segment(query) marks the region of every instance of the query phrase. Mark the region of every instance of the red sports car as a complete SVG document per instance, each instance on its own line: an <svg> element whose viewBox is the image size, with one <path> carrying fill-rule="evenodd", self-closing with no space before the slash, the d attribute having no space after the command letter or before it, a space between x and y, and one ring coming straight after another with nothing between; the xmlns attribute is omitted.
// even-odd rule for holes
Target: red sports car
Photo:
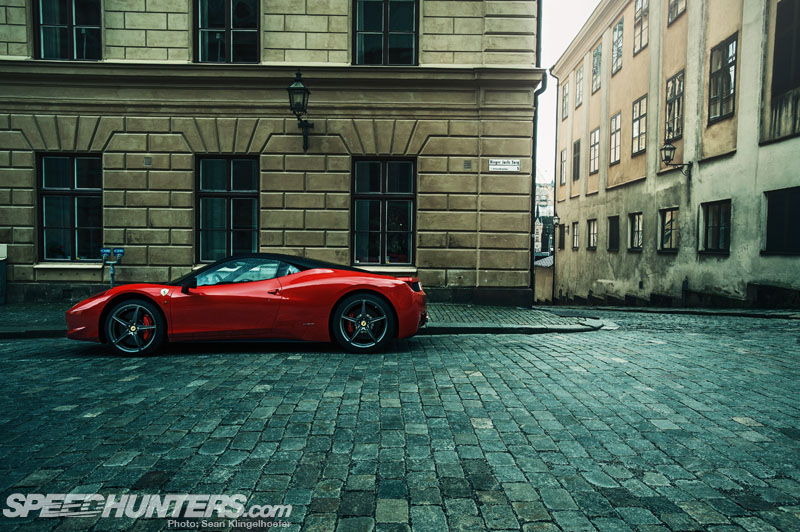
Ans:
<svg viewBox="0 0 800 532"><path fill-rule="evenodd" d="M118 286L79 303L67 311L68 338L108 343L123 354L150 355L166 341L248 339L270 338L328 342L334 340L347 350L355 352L371 352L383 348L392 339L414 336L427 320L425 295L417 278L397 278L354 268L298 257L275 254L251 254L232 257L210 264L172 282L161 284L133 284Z"/></svg>

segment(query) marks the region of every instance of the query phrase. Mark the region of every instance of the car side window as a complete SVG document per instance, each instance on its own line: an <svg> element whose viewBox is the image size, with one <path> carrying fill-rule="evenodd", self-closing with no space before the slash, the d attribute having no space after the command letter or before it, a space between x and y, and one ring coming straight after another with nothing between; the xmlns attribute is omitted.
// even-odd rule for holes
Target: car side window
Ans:
<svg viewBox="0 0 800 532"><path fill-rule="evenodd" d="M239 259L225 262L210 269L197 276L197 286L209 286L260 281L268 280L277 277L281 262L276 260L255 258L248 258L246 259Z"/></svg>

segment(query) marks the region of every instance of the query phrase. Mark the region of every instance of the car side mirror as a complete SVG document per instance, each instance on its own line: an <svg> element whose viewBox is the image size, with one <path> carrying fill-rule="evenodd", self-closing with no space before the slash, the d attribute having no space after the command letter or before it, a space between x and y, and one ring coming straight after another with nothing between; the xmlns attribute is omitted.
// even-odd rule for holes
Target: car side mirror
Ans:
<svg viewBox="0 0 800 532"><path fill-rule="evenodd" d="M181 288L181 292L184 294L188 294L190 289L196 289L197 287L197 281L196 277L194 277L189 279L182 283Z"/></svg>

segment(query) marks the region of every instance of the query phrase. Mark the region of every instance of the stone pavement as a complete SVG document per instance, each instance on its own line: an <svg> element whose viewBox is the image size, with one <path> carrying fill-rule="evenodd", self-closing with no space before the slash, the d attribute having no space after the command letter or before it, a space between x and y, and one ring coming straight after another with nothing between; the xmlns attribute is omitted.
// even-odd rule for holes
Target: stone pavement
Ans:
<svg viewBox="0 0 800 532"><path fill-rule="evenodd" d="M10 493L244 494L251 504L292 504L288 531L381 532L462 530L710 532L800 531L800 328L795 320L585 311L618 328L585 334L431 335L402 340L389 352L363 356L333 351L325 344L245 343L175 345L153 358L119 358L101 346L71 342L62 338L0 341L0 506ZM1 521L0 528L18 530L166 530L166 519L94 518L31 518Z"/></svg>
<svg viewBox="0 0 800 532"><path fill-rule="evenodd" d="M589 332L599 329L603 324L599 321L585 316L559 316L551 312L526 308L502 307L488 307L460 304L435 304L429 304L430 324L420 334L518 333L529 334L556 332ZM64 313L74 302L65 302L43 304L16 304L0 305L0 339L63 337L66 331Z"/></svg>

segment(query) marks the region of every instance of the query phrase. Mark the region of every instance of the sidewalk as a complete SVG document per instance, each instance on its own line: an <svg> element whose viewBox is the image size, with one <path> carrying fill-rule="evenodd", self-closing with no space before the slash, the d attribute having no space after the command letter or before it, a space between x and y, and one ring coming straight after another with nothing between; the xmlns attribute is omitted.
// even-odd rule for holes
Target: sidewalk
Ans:
<svg viewBox="0 0 800 532"><path fill-rule="evenodd" d="M578 316L560 316L551 312L537 309L506 307L494 307L460 304L432 303L428 305L429 323L420 333L432 335L451 334L509 334L514 333L525 334L590 332L602 328L602 320ZM34 304L9 304L0 306L0 339L62 337L66 335L65 312L74 302L61 301L56 303Z"/></svg>

